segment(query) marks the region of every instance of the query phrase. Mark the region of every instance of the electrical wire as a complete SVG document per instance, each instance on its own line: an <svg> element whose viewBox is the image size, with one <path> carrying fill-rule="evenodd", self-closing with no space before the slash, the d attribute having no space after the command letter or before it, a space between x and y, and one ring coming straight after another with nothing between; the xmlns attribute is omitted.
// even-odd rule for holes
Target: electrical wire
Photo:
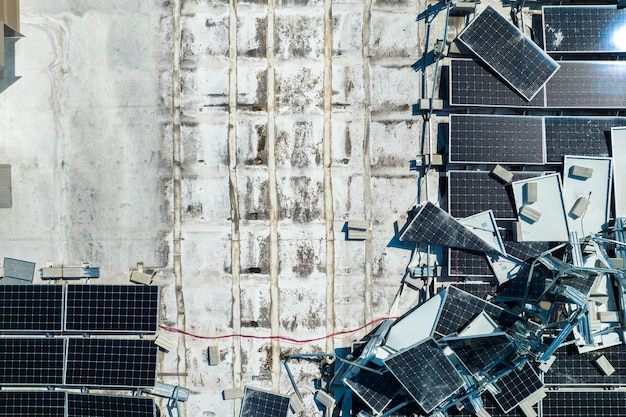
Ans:
<svg viewBox="0 0 626 417"><path fill-rule="evenodd" d="M278 340L286 343L299 344L306 344L339 336L347 335L349 336L373 324L387 320L399 318L396 316L378 318L369 322L364 325L354 329L339 331L324 336L308 339L297 339L286 336L275 335L261 336L263 335L241 334L231 334L216 336L199 335L177 328L161 324L158 326L162 329L171 332L179 333L191 337L201 339L214 340L234 338L236 337L249 339Z"/></svg>

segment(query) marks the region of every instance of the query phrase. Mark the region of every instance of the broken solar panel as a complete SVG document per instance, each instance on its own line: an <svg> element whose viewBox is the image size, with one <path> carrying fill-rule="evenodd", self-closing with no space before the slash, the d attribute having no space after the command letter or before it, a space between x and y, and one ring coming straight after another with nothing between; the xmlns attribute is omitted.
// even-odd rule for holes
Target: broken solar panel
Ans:
<svg viewBox="0 0 626 417"><path fill-rule="evenodd" d="M526 362L522 368L513 370L496 381L496 385L500 391L498 394L494 394L494 399L505 413L511 410L520 403L543 387L542 383L530 364Z"/></svg>
<svg viewBox="0 0 626 417"><path fill-rule="evenodd" d="M472 374L476 374L482 371L488 371L492 366L505 358L515 350L515 346L511 340L506 334L501 333L497 334L484 335L469 337L456 337L444 339L446 344L452 349L461 361Z"/></svg>
<svg viewBox="0 0 626 417"><path fill-rule="evenodd" d="M463 329L478 316L483 312L487 314L503 329L509 329L520 319L516 316L495 305L468 293L454 286L450 286L446 290L444 302L439 314L440 314L434 330L434 336L437 338L448 336L457 333Z"/></svg>
<svg viewBox="0 0 626 417"><path fill-rule="evenodd" d="M513 206L513 198L508 187L490 175L489 171L450 171L447 173L448 179L448 195L449 213L456 218L463 218L491 209L496 219L516 219L517 215ZM514 172L514 180L527 179L542 175L542 172Z"/></svg>
<svg viewBox="0 0 626 417"><path fill-rule="evenodd" d="M393 355L384 360L385 365L421 407L428 413L434 409L465 385L463 379L435 341L430 338L422 343Z"/></svg>
<svg viewBox="0 0 626 417"><path fill-rule="evenodd" d="M622 385L626 384L626 345L621 344L614 346L606 347L599 351L595 351L579 354L575 346L571 345L561 348L555 352L556 359L549 371L544 374L544 383L551 385L600 385L605 386ZM603 374L595 365L593 360L602 355L604 355L614 368L615 372L609 376Z"/></svg>
<svg viewBox="0 0 626 417"><path fill-rule="evenodd" d="M525 116L479 115L472 115L450 114L449 143L449 163L499 163L522 164L544 164L543 121L541 117Z"/></svg>
<svg viewBox="0 0 626 417"><path fill-rule="evenodd" d="M563 155L572 155L605 157L610 155L609 147L611 127L626 126L626 117L544 117L546 144L546 163L563 163Z"/></svg>
<svg viewBox="0 0 626 417"><path fill-rule="evenodd" d="M246 387L239 417L286 417L289 411L290 397L283 395L270 392L249 387Z"/></svg>
<svg viewBox="0 0 626 417"><path fill-rule="evenodd" d="M626 107L626 62L618 61L567 61L562 63L561 68L546 86L547 107L554 108L589 108L622 109Z"/></svg>
<svg viewBox="0 0 626 417"><path fill-rule="evenodd" d="M603 53L615 53L626 52L626 9L619 9L614 6L543 6L543 13L544 49L550 53L584 53L588 52Z"/></svg>
<svg viewBox="0 0 626 417"><path fill-rule="evenodd" d="M474 53L489 67L527 100L531 100L541 89L544 84L558 71L559 65L503 16L492 7L490 5L463 30L458 39Z"/></svg>
<svg viewBox="0 0 626 417"><path fill-rule="evenodd" d="M483 395L482 397L484 408L489 414L490 417L528 417L519 408L515 408L508 413L504 413L497 405L493 399L488 395ZM476 417L476 413L471 412L467 409L459 410L454 407L452 407L447 410L448 417ZM535 405L534 410L538 409Z"/></svg>
<svg viewBox="0 0 626 417"><path fill-rule="evenodd" d="M430 202L423 205L402 234L400 238L401 241L421 242L450 247L460 248L483 252L494 252L494 248L482 240L440 208Z"/></svg>
<svg viewBox="0 0 626 417"><path fill-rule="evenodd" d="M481 299L486 299L488 295L492 294L494 292L491 283L475 282L467 281L465 282L459 282L451 284L451 286L454 286L460 289Z"/></svg>
<svg viewBox="0 0 626 417"><path fill-rule="evenodd" d="M344 380L345 384L368 406L377 413L382 413L388 406L401 388L399 384L391 374L387 373L381 375L368 371L362 370L355 376Z"/></svg>
<svg viewBox="0 0 626 417"><path fill-rule="evenodd" d="M451 276L462 276L485 277L489 277L493 276L493 272L484 254L479 252L469 251L459 249L449 248L448 251L448 274Z"/></svg>
<svg viewBox="0 0 626 417"><path fill-rule="evenodd" d="M525 107L538 108L545 107L545 87L529 102L512 90L481 63L475 60L467 59L451 59L450 64L449 89L450 95L449 100L451 106L502 107Z"/></svg>
<svg viewBox="0 0 626 417"><path fill-rule="evenodd" d="M66 417L65 412L65 393L53 391L10 391L2 390L0 393L0 416L5 417Z"/></svg>
<svg viewBox="0 0 626 417"><path fill-rule="evenodd" d="M622 391L599 391L587 392L549 391L546 396L542 401L542 417L611 417L622 416L626 407L626 392Z"/></svg>

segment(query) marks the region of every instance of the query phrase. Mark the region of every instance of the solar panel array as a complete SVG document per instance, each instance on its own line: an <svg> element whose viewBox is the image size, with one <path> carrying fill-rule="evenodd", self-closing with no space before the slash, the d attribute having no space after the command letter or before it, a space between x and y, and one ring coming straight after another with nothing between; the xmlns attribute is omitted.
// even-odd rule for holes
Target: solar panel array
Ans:
<svg viewBox="0 0 626 417"><path fill-rule="evenodd" d="M626 22L626 9L619 9L614 6L544 6L542 12L543 17L544 45L545 50L550 53L574 53L578 52L611 53L626 52L626 44L624 43Z"/></svg>
<svg viewBox="0 0 626 417"><path fill-rule="evenodd" d="M614 417L623 415L626 408L626 392L622 391L570 392L566 391L550 391L542 401L542 416L545 417Z"/></svg>
<svg viewBox="0 0 626 417"><path fill-rule="evenodd" d="M573 345L557 350L555 354L556 360L548 372L544 374L544 383L551 385L601 385L605 386L626 384L626 345L621 344L616 346L606 347L599 351L579 354ZM614 368L616 372L609 376L600 372L592 361L603 354Z"/></svg>
<svg viewBox="0 0 626 417"><path fill-rule="evenodd" d="M391 356L384 360L385 365L421 407L428 413L438 406L463 386L464 382L461 376L434 340L428 339L420 344Z"/></svg>
<svg viewBox="0 0 626 417"><path fill-rule="evenodd" d="M461 361L471 373L475 374L481 371L487 371L496 363L502 360L513 351L515 347L511 340L504 334L493 335L446 340L446 342L458 356Z"/></svg>
<svg viewBox="0 0 626 417"><path fill-rule="evenodd" d="M510 86L528 100L532 99L540 90L543 85L556 73L560 66L503 16L489 5L485 10L472 21L457 38L465 45L488 66L510 84Z"/></svg>
<svg viewBox="0 0 626 417"><path fill-rule="evenodd" d="M244 397L241 408L239 417L286 417L289 411L290 397L266 391L255 389L250 387L246 387Z"/></svg>
<svg viewBox="0 0 626 417"><path fill-rule="evenodd" d="M86 332L107 332L156 333L158 325L159 287L155 286L96 285L72 285L67 288L65 331Z"/></svg>
<svg viewBox="0 0 626 417"><path fill-rule="evenodd" d="M156 417L156 408L154 399L145 397L131 397L83 394L68 393L57 391L4 391L0 392L0 416L5 417L107 417L117 416L138 417Z"/></svg>
<svg viewBox="0 0 626 417"><path fill-rule="evenodd" d="M521 369L517 369L505 375L496 382L497 385L501 392L493 396L495 400L504 412L510 411L525 399L543 387L542 383L530 364L526 363Z"/></svg>
<svg viewBox="0 0 626 417"><path fill-rule="evenodd" d="M489 171L448 171L448 211L454 218L464 218L491 209L496 219L516 219L516 211L513 204L513 196L509 188L490 175ZM522 180L536 177L543 174L539 172L514 172L514 180Z"/></svg>
<svg viewBox="0 0 626 417"><path fill-rule="evenodd" d="M363 370L354 377L345 380L345 384L364 402L373 410L377 413L381 413L387 408L401 388L397 380L387 373L381 375Z"/></svg>
<svg viewBox="0 0 626 417"><path fill-rule="evenodd" d="M421 207L408 226L401 235L400 240L404 241L419 242L425 242L439 245L447 247L461 248L478 251L487 252L493 252L494 249L440 208L429 202Z"/></svg>
<svg viewBox="0 0 626 417"><path fill-rule="evenodd" d="M449 149L449 163L481 163L544 164L543 121L541 117L523 116L472 115L450 114Z"/></svg>
<svg viewBox="0 0 626 417"><path fill-rule="evenodd" d="M477 63L466 59L452 59L450 71L450 105L455 106L484 107L527 107L531 108L584 109L594 108L601 109L621 109L626 107L626 62L620 61L560 61L561 67L545 86L545 101L540 92L531 102L526 102L520 97L515 98L515 93L494 74L486 70Z"/></svg>

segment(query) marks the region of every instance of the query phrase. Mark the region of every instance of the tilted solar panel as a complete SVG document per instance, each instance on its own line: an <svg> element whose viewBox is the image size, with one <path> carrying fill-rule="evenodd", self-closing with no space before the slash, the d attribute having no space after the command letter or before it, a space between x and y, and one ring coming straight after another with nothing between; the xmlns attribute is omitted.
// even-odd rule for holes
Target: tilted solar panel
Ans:
<svg viewBox="0 0 626 417"><path fill-rule="evenodd" d="M66 394L64 392L48 391L10 391L2 390L0 393L0 417L65 417L65 398Z"/></svg>
<svg viewBox="0 0 626 417"><path fill-rule="evenodd" d="M91 395L68 393L68 412L67 417L111 417L115 416L136 417L156 417L156 408L154 398L140 397L99 395Z"/></svg>
<svg viewBox="0 0 626 417"><path fill-rule="evenodd" d="M47 385L54 386L63 384L64 357L65 344L63 339L55 338L0 338L0 385L10 386L19 385Z"/></svg>
<svg viewBox="0 0 626 417"><path fill-rule="evenodd" d="M1 285L0 290L0 331L13 332L58 332L62 331L63 309L63 287L51 285Z"/></svg>

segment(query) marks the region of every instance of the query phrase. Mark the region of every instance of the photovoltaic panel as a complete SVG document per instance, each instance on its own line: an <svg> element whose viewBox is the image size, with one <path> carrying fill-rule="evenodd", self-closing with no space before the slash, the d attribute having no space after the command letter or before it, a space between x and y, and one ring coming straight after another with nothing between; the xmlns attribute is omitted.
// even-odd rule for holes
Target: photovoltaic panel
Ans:
<svg viewBox="0 0 626 417"><path fill-rule="evenodd" d="M525 116L479 115L472 115L450 114L449 143L449 163L500 163L523 164L544 164L544 158L543 121L541 117Z"/></svg>
<svg viewBox="0 0 626 417"><path fill-rule="evenodd" d="M561 417L565 416L572 417L614 417L623 415L626 408L626 392L622 391L569 392L567 391L549 391L546 397L542 401L543 417Z"/></svg>
<svg viewBox="0 0 626 417"><path fill-rule="evenodd" d="M53 391L6 391L0 391L0 417L65 417L65 393Z"/></svg>
<svg viewBox="0 0 626 417"><path fill-rule="evenodd" d="M155 417L156 413L154 398L140 397L97 395L91 395L68 393L68 405L67 403L68 412L67 417L110 417L114 416L137 417Z"/></svg>
<svg viewBox="0 0 626 417"><path fill-rule="evenodd" d="M86 339L70 338L68 342L66 385L86 387L153 387L155 383L157 360L157 347L152 340L138 339Z"/></svg>
<svg viewBox="0 0 626 417"><path fill-rule="evenodd" d="M563 61L560 69L546 86L547 106L551 108L589 108L622 109L626 107L626 61Z"/></svg>
<svg viewBox="0 0 626 417"><path fill-rule="evenodd" d="M503 16L490 6L489 6L479 15L463 30L458 39L471 50L488 66L510 84L510 86L528 100L532 99L541 89L544 84L558 71L559 65Z"/></svg>
<svg viewBox="0 0 626 417"><path fill-rule="evenodd" d="M488 412L491 417L527 417L519 408L515 408L508 413L504 413L497 405L491 397L487 395L483 395L482 398L484 406L484 409ZM456 407L452 407L447 410L448 416L453 417L475 417L476 414L465 409L461 410L457 410ZM538 409L535 405L534 410Z"/></svg>
<svg viewBox="0 0 626 417"><path fill-rule="evenodd" d="M377 413L382 413L389 405L401 388L400 384L396 380L393 376L387 373L381 375L363 370L353 377L345 380L345 384L371 408Z"/></svg>
<svg viewBox="0 0 626 417"><path fill-rule="evenodd" d="M450 285L454 286L460 289L481 299L486 299L488 295L493 294L494 292L494 288L491 284L487 283L475 282L468 281L466 282L457 282Z"/></svg>
<svg viewBox="0 0 626 417"><path fill-rule="evenodd" d="M440 245L447 247L453 247L485 252L494 252L494 248L489 245L440 208L428 201L426 204L422 206L400 237L400 241L422 242Z"/></svg>
<svg viewBox="0 0 626 417"><path fill-rule="evenodd" d="M451 106L491 107L536 108L545 107L545 86L531 101L527 101L497 77L486 67L478 61L469 59L453 59L450 62L449 90L450 94L449 101Z"/></svg>
<svg viewBox="0 0 626 417"><path fill-rule="evenodd" d="M496 334L494 335L485 335L473 337L445 339L445 341L448 345L457 355L461 361L471 373L475 374L480 372L489 370L493 365L502 360L515 350L513 342L504 334Z"/></svg>
<svg viewBox="0 0 626 417"><path fill-rule="evenodd" d="M448 179L448 195L449 213L456 218L463 218L491 209L496 219L516 219L517 215L513 203L513 196L508 187L492 177L488 171L450 171L447 173ZM527 179L542 175L542 172L514 172L514 180L520 180Z"/></svg>
<svg viewBox="0 0 626 417"><path fill-rule="evenodd" d="M67 285L66 319L65 330L71 332L137 333L156 333L158 324L159 294L159 286L107 285Z"/></svg>
<svg viewBox="0 0 626 417"><path fill-rule="evenodd" d="M63 308L63 287L51 285L2 285L0 289L0 331L13 332L58 332L62 330Z"/></svg>
<svg viewBox="0 0 626 417"><path fill-rule="evenodd" d="M505 375L498 380L496 384L500 390L500 393L494 395L495 400L505 413L510 411L525 399L542 388L543 384L529 363L525 363L521 369L517 369Z"/></svg>
<svg viewBox="0 0 626 417"><path fill-rule="evenodd" d="M435 328L435 337L442 337L457 333L463 329L483 311L487 314L503 329L507 329L520 319L516 316L495 305L466 292L454 286L451 286L446 289L445 299Z"/></svg>
<svg viewBox="0 0 626 417"><path fill-rule="evenodd" d="M415 346L391 356L384 360L385 365L394 375L425 412L429 413L447 399L458 390L464 386L464 382L461 376L434 340L429 339Z"/></svg>
<svg viewBox="0 0 626 417"><path fill-rule="evenodd" d="M289 411L290 397L283 395L270 392L249 387L246 387L243 401L239 417L286 417Z"/></svg>
<svg viewBox="0 0 626 417"><path fill-rule="evenodd" d="M597 52L615 53L626 52L626 9L619 9L614 6L543 6L543 15L544 48L548 53Z"/></svg>
<svg viewBox="0 0 626 417"><path fill-rule="evenodd" d="M10 386L15 385L63 385L64 347L64 340L56 338L0 338L0 385Z"/></svg>
<svg viewBox="0 0 626 417"><path fill-rule="evenodd" d="M492 277L493 273L484 253L463 250L459 249L449 248L448 253L448 275L453 276Z"/></svg>
<svg viewBox="0 0 626 417"><path fill-rule="evenodd" d="M621 344L614 346L607 347L598 351L579 354L574 346L567 346L556 351L555 356L557 358L548 372L544 374L544 383L552 385L601 385L606 386L626 384L626 345ZM615 373L609 376L602 374L592 361L603 354L615 369Z"/></svg>
<svg viewBox="0 0 626 417"><path fill-rule="evenodd" d="M609 145L611 127L626 126L626 117L545 117L546 154L548 163L563 163L563 155L592 156L605 157L610 155Z"/></svg>

